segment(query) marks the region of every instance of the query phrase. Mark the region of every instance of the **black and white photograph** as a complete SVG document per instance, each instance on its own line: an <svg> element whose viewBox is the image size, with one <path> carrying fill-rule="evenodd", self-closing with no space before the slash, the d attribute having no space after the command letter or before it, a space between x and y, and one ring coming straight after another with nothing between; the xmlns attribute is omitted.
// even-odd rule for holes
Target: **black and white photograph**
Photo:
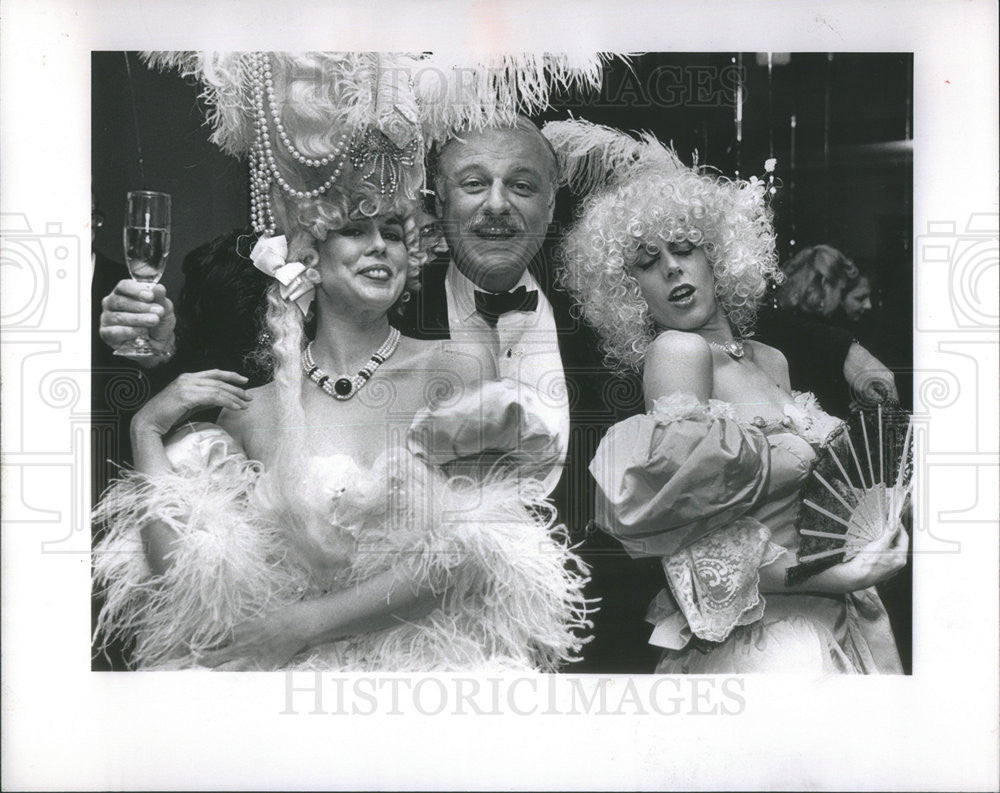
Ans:
<svg viewBox="0 0 1000 793"><path fill-rule="evenodd" d="M274 31L224 21L239 5L186 5L181 31L165 5L124 6L113 24L52 1L48 19L19 2L3 33L4 660L4 788L337 789L996 789L998 421L997 9L920 4L903 30L885 28L904 8L744 6L721 31L710 30L727 5L590 7L528 6L441 5L404 33L383 22L416 9L302 5L289 18L247 3ZM30 19L41 19L37 52L13 38ZM46 751L30 743L56 720Z"/></svg>
<svg viewBox="0 0 1000 793"><path fill-rule="evenodd" d="M149 226L140 232L107 217L95 237L93 414L119 419L118 394L149 394L125 426L108 425L113 454L98 447L95 465L113 465L113 485L94 475L98 647L118 639L132 668L315 668L368 671L562 670L585 673L734 673L800 670L902 674L910 642L909 587L890 584L907 565L910 462L902 448L912 396L895 385L912 371L912 57L889 54L764 53L504 56L483 62L381 53L101 53L92 68L95 213ZM173 226L191 216L215 238L180 248L181 272L165 280ZM250 162L247 175L211 151L193 106L203 109L214 143ZM879 456L879 472L856 468L849 423L855 422L863 459ZM877 586L891 587L894 628ZM203 184L227 185L229 203ZM172 95L179 122L164 118Z"/></svg>

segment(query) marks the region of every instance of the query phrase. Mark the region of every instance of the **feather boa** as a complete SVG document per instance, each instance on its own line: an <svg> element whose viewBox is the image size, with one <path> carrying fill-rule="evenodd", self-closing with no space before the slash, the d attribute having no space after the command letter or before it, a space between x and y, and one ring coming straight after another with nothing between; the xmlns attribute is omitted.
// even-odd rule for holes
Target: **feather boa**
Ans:
<svg viewBox="0 0 1000 793"><path fill-rule="evenodd" d="M105 599L95 630L103 647L113 639L136 640L132 661L140 668L171 668L190 664L191 657L226 640L234 627L248 618L299 598L307 582L305 569L291 563L275 526L254 519L247 507L248 495L259 473L256 464L231 460L213 470L148 476L129 471L108 489L94 513L94 521L106 525L107 532L94 551L94 577ZM169 554L170 564L162 575L154 574L146 559L141 527L156 519L177 537Z"/></svg>
<svg viewBox="0 0 1000 793"><path fill-rule="evenodd" d="M428 582L433 589L444 593L444 605L416 623L349 640L340 650L343 665L350 670L457 671L510 669L554 671L563 663L573 660L583 643L581 635L589 626L583 588L587 579L584 565L568 548L564 527L556 526L544 502L526 503L515 479L498 477L484 483L432 474L428 493L430 504L423 518L414 514L400 526L384 523L364 536L351 569L352 577L360 581L401 561L416 580Z"/></svg>
<svg viewBox="0 0 1000 793"><path fill-rule="evenodd" d="M294 660L291 667L367 671L447 671L552 670L573 659L585 640L580 635L590 626L583 592L587 568L567 547L563 528L555 526L545 502L526 502L515 478L496 478L481 484L462 477L448 478L421 465L422 477L389 483L400 508L380 512L345 533L357 536L342 585L349 586L399 564L443 597L443 605L421 620L312 649ZM135 664L142 669L194 667L197 653L223 643L237 624L317 591L316 581L287 534L295 516L267 510L261 500L268 489L256 465L230 457L206 470L150 476L129 472L106 493L94 515L109 531L95 550L95 576L107 599L96 628L103 639L136 637ZM154 576L145 559L140 527L156 518L180 537L166 573Z"/></svg>

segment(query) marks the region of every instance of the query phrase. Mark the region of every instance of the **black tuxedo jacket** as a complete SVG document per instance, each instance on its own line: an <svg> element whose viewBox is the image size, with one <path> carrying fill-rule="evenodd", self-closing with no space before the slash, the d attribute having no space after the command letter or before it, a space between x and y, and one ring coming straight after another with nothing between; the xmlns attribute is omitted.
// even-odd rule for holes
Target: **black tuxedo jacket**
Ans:
<svg viewBox="0 0 1000 793"><path fill-rule="evenodd" d="M597 335L572 312L570 296L555 284L543 252L529 264L529 270L552 306L568 393L570 424L567 465L551 497L576 549L592 570L586 596L600 600L600 608L593 616L593 639L584 647L583 660L564 670L571 673L647 673L653 671L660 652L647 643L651 627L643 621L649 602L666 583L658 559L633 560L617 541L598 530L592 525L596 485L587 468L605 431L615 422L644 409L639 378L614 374L602 364ZM450 339L445 281L450 260L442 257L426 264L421 275L421 286L395 323L404 334L423 339Z"/></svg>

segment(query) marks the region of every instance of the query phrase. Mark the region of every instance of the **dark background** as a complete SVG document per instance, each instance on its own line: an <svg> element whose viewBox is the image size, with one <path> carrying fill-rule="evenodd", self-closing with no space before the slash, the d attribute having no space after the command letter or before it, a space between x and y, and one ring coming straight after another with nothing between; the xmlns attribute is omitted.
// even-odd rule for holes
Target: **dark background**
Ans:
<svg viewBox="0 0 1000 793"><path fill-rule="evenodd" d="M652 131L660 140L671 141L682 159L711 165L728 175L765 177L764 160L774 157L777 191L772 202L781 261L801 248L822 243L837 247L877 277L876 309L860 331L862 343L895 372L903 405L912 406L912 55L896 53L730 53L670 54L654 53L609 65L600 94L559 96L539 122L574 116L624 129ZM210 145L195 81L147 70L135 53L97 52L92 57L92 187L96 204L106 221L94 236L97 259L93 288L96 321L100 299L123 276L121 231L127 190L148 189L170 193L173 198L171 254L163 281L175 301L182 285L181 261L189 251L213 238L248 223L248 179L245 165ZM94 343L95 499L113 470L107 461L126 458L127 420L151 388L144 374L126 361L111 358L98 340ZM910 669L911 639L909 569L883 589L906 670ZM559 197L556 222L569 223L575 206L568 193ZM742 124L736 124L737 95L742 98ZM93 668L110 668L99 658Z"/></svg>
<svg viewBox="0 0 1000 793"><path fill-rule="evenodd" d="M910 249L912 218L912 57L907 54L773 54L769 70L766 54L652 54L632 57L630 66L611 64L599 95L556 98L555 109L538 120L566 117L567 112L592 121L627 129L652 131L690 162L692 154L728 175L764 176L764 160L775 156L779 189L774 202L781 260L801 247L822 243L832 245L880 274L884 312L910 333L912 310L912 259ZM245 165L210 144L194 81L148 70L134 53L102 52L93 54L93 192L107 222L97 233L95 248L113 259L121 261L121 227L127 190L156 189L173 195L172 255L164 280L172 296L179 292L182 256L201 243L248 222L248 185ZM743 97L742 141L737 142L734 104L739 88ZM567 221L571 204L560 202Z"/></svg>

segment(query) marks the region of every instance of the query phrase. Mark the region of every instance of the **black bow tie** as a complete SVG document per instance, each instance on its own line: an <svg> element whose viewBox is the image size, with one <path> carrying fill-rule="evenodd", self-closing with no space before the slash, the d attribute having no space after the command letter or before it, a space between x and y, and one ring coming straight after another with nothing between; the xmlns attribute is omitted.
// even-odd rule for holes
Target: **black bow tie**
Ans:
<svg viewBox="0 0 1000 793"><path fill-rule="evenodd" d="M537 290L527 290L525 286L521 286L511 292L493 293L475 291L475 304L477 312L484 318L491 327L496 327L499 317L506 313L513 311L534 311L538 304L538 295Z"/></svg>

